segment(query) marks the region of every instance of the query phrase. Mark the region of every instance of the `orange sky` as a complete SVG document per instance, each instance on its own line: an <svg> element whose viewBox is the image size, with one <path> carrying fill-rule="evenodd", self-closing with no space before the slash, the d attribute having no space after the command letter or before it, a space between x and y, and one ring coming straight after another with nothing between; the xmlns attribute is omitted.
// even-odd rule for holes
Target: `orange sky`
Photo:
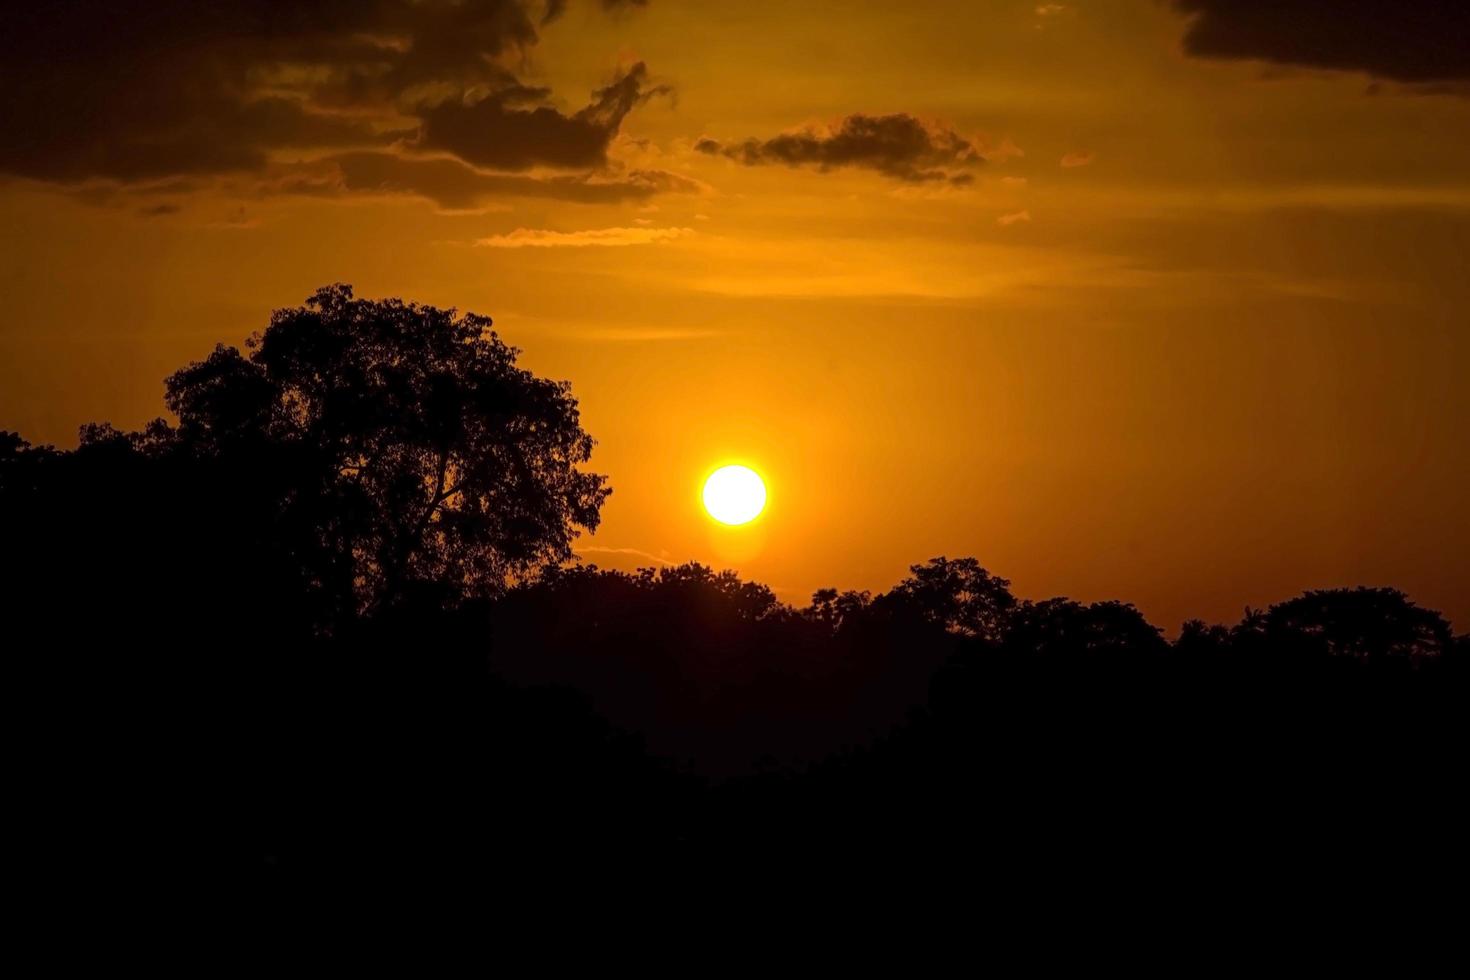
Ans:
<svg viewBox="0 0 1470 980"><path fill-rule="evenodd" d="M345 65L205 23L168 50L112 30L76 44L114 44L85 87L31 73L7 89L6 131L43 134L0 152L0 289L0 427L67 446L84 420L136 426L161 413L162 378L218 341L236 343L326 282L488 314L536 372L572 381L614 492L584 557L612 567L692 559L733 566L796 602L820 586L885 589L917 560L972 554L1026 595L1130 600L1171 633L1188 616L1222 619L1310 587L1392 584L1470 627L1470 388L1470 97L1470 58L1429 46L1417 61L1352 47L1312 64L1284 32L1312 22L1236 23L1222 2L933 3L573 2L549 22L535 4L514 44L502 38L505 0L489 33L430 34L424 4L397 2L376 22L302 26L305 51L369 37L386 65L355 103L335 94ZM720 530L699 510L699 481L715 463L750 463L771 489L767 515L747 531ZM168 79L230 79L186 109L115 67L136 59ZM287 124L251 113L276 96L310 116ZM408 49L436 55L416 76L393 60ZM1384 16L1393 6L1357 0L1345 7ZM476 38L469 61L443 36ZM868 127L899 138L873 150ZM535 93L500 95L508 77Z"/></svg>

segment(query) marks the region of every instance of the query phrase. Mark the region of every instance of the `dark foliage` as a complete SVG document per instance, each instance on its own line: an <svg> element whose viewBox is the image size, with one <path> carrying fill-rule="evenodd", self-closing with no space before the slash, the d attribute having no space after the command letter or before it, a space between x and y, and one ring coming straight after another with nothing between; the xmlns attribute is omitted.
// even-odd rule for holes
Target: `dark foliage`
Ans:
<svg viewBox="0 0 1470 980"><path fill-rule="evenodd" d="M76 451L61 452L0 433L0 528L4 541L4 637L21 710L24 861L44 890L149 879L266 889L279 900L324 882L428 876L504 882L509 874L585 874L600 861L715 871L826 860L978 869L1024 896L1057 881L1153 874L1197 880L1292 870L1322 881L1401 874L1442 860L1463 826L1461 737L1470 639L1390 588L1314 591L1220 627L1191 621L1172 643L1127 603L1021 600L973 559L933 559L883 595L822 589L801 610L779 603L769 589L695 564L629 574L565 564L576 527L595 528L603 481L578 469L591 448L567 388L528 375L479 318L395 302L367 303L336 287L276 316L248 356L223 348L168 380L169 405L179 420L133 433L89 425Z"/></svg>

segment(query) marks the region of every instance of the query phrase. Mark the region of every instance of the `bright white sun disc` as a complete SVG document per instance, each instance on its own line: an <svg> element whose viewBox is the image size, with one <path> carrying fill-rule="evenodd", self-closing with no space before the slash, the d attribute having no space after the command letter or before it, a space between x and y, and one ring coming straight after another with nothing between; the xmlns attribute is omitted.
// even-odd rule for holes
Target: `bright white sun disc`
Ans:
<svg viewBox="0 0 1470 980"><path fill-rule="evenodd" d="M718 469L707 478L703 490L703 500L706 510L715 520L728 525L741 525L751 521L760 514L766 504L766 489L762 480L752 469L739 465L728 465Z"/></svg>

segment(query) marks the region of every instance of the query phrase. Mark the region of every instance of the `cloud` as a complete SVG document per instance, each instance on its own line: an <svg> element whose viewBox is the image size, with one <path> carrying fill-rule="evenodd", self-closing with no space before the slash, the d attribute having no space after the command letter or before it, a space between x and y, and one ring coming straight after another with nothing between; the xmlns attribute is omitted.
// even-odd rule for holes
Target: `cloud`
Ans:
<svg viewBox="0 0 1470 980"><path fill-rule="evenodd" d="M1309 68L1361 71L1382 79L1421 85L1470 82L1470 4L1459 0L1209 0L1174 0L1174 7L1193 16L1184 39L1185 51L1197 57L1260 60Z"/></svg>
<svg viewBox="0 0 1470 980"><path fill-rule="evenodd" d="M644 558L663 565L674 565L672 561L644 550L627 547L606 547L582 545L574 549L578 555L591 554L625 555Z"/></svg>
<svg viewBox="0 0 1470 980"><path fill-rule="evenodd" d="M1021 210L1015 212L1004 214L997 218L997 224L1006 227L1019 223L1028 223L1032 221L1032 217L1029 210Z"/></svg>
<svg viewBox="0 0 1470 980"><path fill-rule="evenodd" d="M1093 163L1095 159L1095 153L1090 151L1085 152L1071 152L1064 155L1059 162L1061 167L1066 168L1078 168L1087 166Z"/></svg>
<svg viewBox="0 0 1470 980"><path fill-rule="evenodd" d="M389 150L428 156L451 154L473 167L514 171L531 169L596 170L608 166L606 151L630 110L669 88L651 84L641 63L618 75L581 109L566 115L552 104L550 90L522 83L516 76L544 23L565 5L541 0L316 0L287 4L272 0L74 0L66 3L26 4L8 13L0 39L0 173L74 185L93 180L139 183L181 176L212 177L270 173L287 157Z"/></svg>
<svg viewBox="0 0 1470 980"><path fill-rule="evenodd" d="M592 204L644 199L659 193L693 193L702 186L680 175L658 170L626 170L590 174L533 176L487 172L471 167L456 158L405 156L389 152L358 151L334 155L282 173L270 182L269 192L317 195L366 194L402 194L426 198L445 210L475 210L491 199L510 197L553 199Z"/></svg>
<svg viewBox="0 0 1470 980"><path fill-rule="evenodd" d="M826 127L810 127L764 140L752 138L731 145L706 137L696 142L695 151L711 155L722 155L745 165L780 164L790 166L814 165L823 172L842 167L866 168L906 182L948 181L960 185L974 178L963 170L982 164L986 159L979 147L943 125L926 122L906 113L878 116L857 113Z"/></svg>
<svg viewBox="0 0 1470 980"><path fill-rule="evenodd" d="M611 227L607 228L567 232L538 229L518 228L508 233L480 239L473 243L479 247L510 248L531 247L578 247L601 246L606 247L648 244L670 241L694 233L691 228Z"/></svg>
<svg viewBox="0 0 1470 980"><path fill-rule="evenodd" d="M591 103L570 117L547 105L519 109L504 94L492 94L473 103L447 102L420 110L421 129L415 145L427 150L449 151L472 165L514 171L540 165L565 168L598 167L607 164L606 152L628 112L653 96L670 92L668 86L647 86L647 68L640 61L606 87L595 92ZM524 89L511 89L512 98L519 98Z"/></svg>
<svg viewBox="0 0 1470 980"><path fill-rule="evenodd" d="M607 12L618 12L645 9L649 4L649 0L601 0L601 7ZM567 0L545 0L545 12L539 23L544 26L560 18L567 6Z"/></svg>

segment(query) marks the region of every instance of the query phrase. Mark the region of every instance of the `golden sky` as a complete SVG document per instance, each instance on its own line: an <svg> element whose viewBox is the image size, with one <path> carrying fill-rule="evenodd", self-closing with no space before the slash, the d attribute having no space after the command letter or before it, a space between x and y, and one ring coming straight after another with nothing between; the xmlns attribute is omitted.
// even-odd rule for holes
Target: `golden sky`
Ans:
<svg viewBox="0 0 1470 980"><path fill-rule="evenodd" d="M161 413L162 378L220 341L236 343L325 283L488 314L535 372L571 381L614 491L585 559L614 567L693 559L737 568L797 602L818 587L885 589L927 557L974 555L1023 595L1130 600L1170 632L1190 615L1222 620L1310 587L1385 583L1470 624L1470 276L1470 17L1459 3L1078 0L1075 4L707 1L306 3L288 17L255 0L228 14L167 0L80 23L36 5L2 43L6 148L0 150L0 428L67 446L84 420L136 426ZM734 460L759 469L771 493L766 515L746 530L719 529L699 508L699 481L714 465Z"/></svg>

